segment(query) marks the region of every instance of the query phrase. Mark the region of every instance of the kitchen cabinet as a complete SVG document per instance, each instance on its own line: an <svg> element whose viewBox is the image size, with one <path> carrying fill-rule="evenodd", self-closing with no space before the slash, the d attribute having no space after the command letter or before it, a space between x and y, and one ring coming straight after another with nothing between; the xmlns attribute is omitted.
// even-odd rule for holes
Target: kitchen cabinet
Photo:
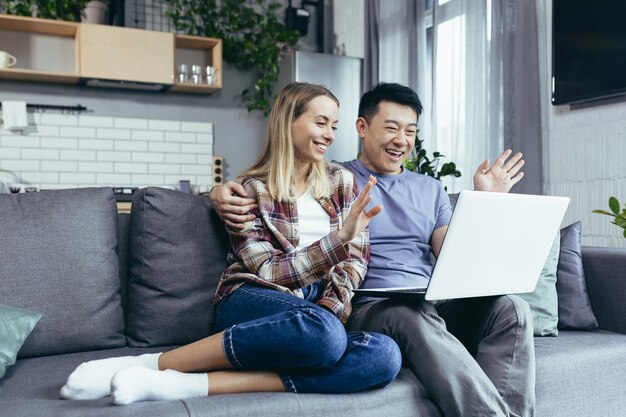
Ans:
<svg viewBox="0 0 626 417"><path fill-rule="evenodd" d="M13 67L0 69L0 77L8 79L74 84L80 81L76 38L78 31L78 24L70 22L37 19L0 15L0 50L7 51L17 58L17 64Z"/></svg>
<svg viewBox="0 0 626 417"><path fill-rule="evenodd" d="M151 89L163 89L175 92L209 94L222 88L222 43L220 39L180 35L170 33L83 23L67 22L6 15L0 15L0 50L8 51L18 59L14 67L0 69L0 78L20 80L116 87ZM177 68L182 62L191 65L211 66L216 69L212 85L205 82L198 84L177 82Z"/></svg>
<svg viewBox="0 0 626 417"><path fill-rule="evenodd" d="M137 29L123 28L84 23L80 25L79 36L80 76L87 79L100 79L165 84L172 84L174 80L174 34L170 33L149 31Z"/></svg>

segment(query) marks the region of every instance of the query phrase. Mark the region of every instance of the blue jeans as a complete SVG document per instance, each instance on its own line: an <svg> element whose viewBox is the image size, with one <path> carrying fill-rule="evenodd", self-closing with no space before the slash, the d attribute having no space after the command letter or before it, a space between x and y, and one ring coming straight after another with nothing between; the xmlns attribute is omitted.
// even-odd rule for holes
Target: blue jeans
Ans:
<svg viewBox="0 0 626 417"><path fill-rule="evenodd" d="M395 378L401 367L401 354L395 342L387 336L378 333L358 332L346 333L344 326L331 312L309 301L278 291L245 284L220 302L217 307L214 331L223 331L223 349L234 369L267 369L276 371L288 392L311 393L347 393L386 386ZM307 292L310 298L318 293L318 288L314 287Z"/></svg>

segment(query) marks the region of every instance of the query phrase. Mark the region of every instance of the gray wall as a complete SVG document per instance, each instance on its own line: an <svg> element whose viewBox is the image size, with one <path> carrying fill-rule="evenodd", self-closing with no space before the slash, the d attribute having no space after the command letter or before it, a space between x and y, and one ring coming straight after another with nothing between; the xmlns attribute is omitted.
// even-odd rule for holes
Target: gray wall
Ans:
<svg viewBox="0 0 626 417"><path fill-rule="evenodd" d="M156 119L214 123L214 155L224 157L226 164L226 178L231 179L255 161L262 148L265 120L261 112L248 113L239 99L240 92L253 81L252 73L239 71L224 62L223 89L209 96L203 95L160 92L146 92L54 84L0 80L0 100L19 100L34 104L73 105L80 104L87 107L91 112L86 114L101 116L148 118Z"/></svg>

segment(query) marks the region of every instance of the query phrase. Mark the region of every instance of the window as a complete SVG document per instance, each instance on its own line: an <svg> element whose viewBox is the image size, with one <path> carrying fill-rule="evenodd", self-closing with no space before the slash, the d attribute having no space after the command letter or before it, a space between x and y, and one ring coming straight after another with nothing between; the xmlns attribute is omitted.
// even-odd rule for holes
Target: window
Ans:
<svg viewBox="0 0 626 417"><path fill-rule="evenodd" d="M457 191L471 186L471 177L478 163L489 156L489 111L489 74L490 68L489 47L491 24L491 0L477 0L470 2L459 0L426 0L425 22L427 55L425 64L426 78L423 101L425 113L421 121L422 131L420 137L425 140L425 146L430 152L437 150L447 157L442 162L454 161L463 174L460 179L445 178L444 183L450 191Z"/></svg>

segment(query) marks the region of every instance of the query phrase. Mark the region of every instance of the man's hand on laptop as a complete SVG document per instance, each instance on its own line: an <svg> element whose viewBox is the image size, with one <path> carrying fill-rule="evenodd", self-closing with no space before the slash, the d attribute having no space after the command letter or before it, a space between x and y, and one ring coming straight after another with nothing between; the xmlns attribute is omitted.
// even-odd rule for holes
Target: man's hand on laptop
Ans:
<svg viewBox="0 0 626 417"><path fill-rule="evenodd" d="M221 218L229 227L241 230L246 222L254 220L255 215L248 213L252 210L257 207L255 199L247 198L247 193L241 184L233 181L229 181L222 185L214 187L209 194L209 198L213 207Z"/></svg>
<svg viewBox="0 0 626 417"><path fill-rule="evenodd" d="M513 152L509 148L499 156L491 167L489 167L489 159L485 160L478 168L473 178L474 186L474 190L479 191L499 192L508 193L514 185L520 181L524 175L520 170L524 164L520 151L514 155L507 161Z"/></svg>

